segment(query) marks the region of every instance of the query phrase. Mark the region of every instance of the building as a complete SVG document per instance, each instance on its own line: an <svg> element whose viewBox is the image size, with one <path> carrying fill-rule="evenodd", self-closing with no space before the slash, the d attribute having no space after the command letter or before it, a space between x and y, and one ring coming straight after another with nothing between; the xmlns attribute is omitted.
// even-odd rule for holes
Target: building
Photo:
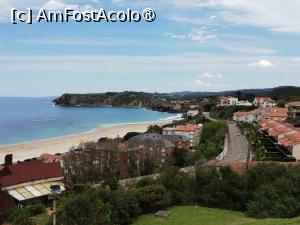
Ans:
<svg viewBox="0 0 300 225"><path fill-rule="evenodd" d="M48 163L59 162L62 168L64 167L63 155L61 154L52 154L44 153L39 157L38 158L38 159L44 161L42 162Z"/></svg>
<svg viewBox="0 0 300 225"><path fill-rule="evenodd" d="M296 117L300 116L300 101L296 101L294 102L290 102L286 104L286 108L288 109L289 113L292 117Z"/></svg>
<svg viewBox="0 0 300 225"><path fill-rule="evenodd" d="M234 113L233 116L233 120L237 122L246 122L251 123L255 121L256 121L254 112L253 111L249 112L239 112L241 111Z"/></svg>
<svg viewBox="0 0 300 225"><path fill-rule="evenodd" d="M248 102L250 101L240 100L242 101L238 101L237 106L241 106L250 107L252 106L252 103Z"/></svg>
<svg viewBox="0 0 300 225"><path fill-rule="evenodd" d="M269 97L256 97L253 102L253 105L257 106L266 107L275 107L277 106L276 102Z"/></svg>
<svg viewBox="0 0 300 225"><path fill-rule="evenodd" d="M199 111L197 110L191 110L187 111L187 117L193 117L198 115L199 113Z"/></svg>
<svg viewBox="0 0 300 225"><path fill-rule="evenodd" d="M63 182L62 182L64 178L61 167L59 162L44 163L43 161L39 160L31 160L13 164L12 155L5 155L5 162L0 168L0 190L2 198L7 202L8 208L2 208L3 212L12 207L12 202L14 202L14 206L23 206L38 199L47 199L51 193L50 187L53 185L59 185L64 192L65 188Z"/></svg>
<svg viewBox="0 0 300 225"><path fill-rule="evenodd" d="M268 119L260 122L260 128L263 134L267 136L280 148L284 151L287 152L296 159L299 160L300 158L300 133L299 129L294 127L292 124L280 121L276 121Z"/></svg>
<svg viewBox="0 0 300 225"><path fill-rule="evenodd" d="M176 146L176 148L181 149L189 150L190 145L190 141L189 140L186 136L180 135L162 135L162 137L163 139L168 140Z"/></svg>
<svg viewBox="0 0 300 225"><path fill-rule="evenodd" d="M223 96L219 97L218 107L219 106L233 106L237 105L239 101L238 98L237 98L230 96Z"/></svg>
<svg viewBox="0 0 300 225"><path fill-rule="evenodd" d="M279 139L278 144L285 148L291 152L292 156L298 160L300 159L300 132L296 132L298 133L293 133L285 134Z"/></svg>
<svg viewBox="0 0 300 225"><path fill-rule="evenodd" d="M237 122L249 122L247 123L257 122L263 120L269 119L273 120L282 121L286 120L288 116L288 110L287 108L267 107L260 107L260 108L247 112L237 112L233 114L233 120Z"/></svg>
<svg viewBox="0 0 300 225"><path fill-rule="evenodd" d="M162 157L161 157L163 162L165 157L165 156L171 154L175 148L177 146L170 141L166 139L164 139L162 135L154 133L147 133L139 135L133 137L129 139L126 143L130 147L139 147L149 149L151 153L151 151L159 151Z"/></svg>
<svg viewBox="0 0 300 225"><path fill-rule="evenodd" d="M202 131L202 124L196 125L189 124L184 126L180 126L169 128L164 128L163 131L163 135L177 135L184 136L188 138L190 143L190 148L194 148L195 147L199 144L200 140L200 136Z"/></svg>

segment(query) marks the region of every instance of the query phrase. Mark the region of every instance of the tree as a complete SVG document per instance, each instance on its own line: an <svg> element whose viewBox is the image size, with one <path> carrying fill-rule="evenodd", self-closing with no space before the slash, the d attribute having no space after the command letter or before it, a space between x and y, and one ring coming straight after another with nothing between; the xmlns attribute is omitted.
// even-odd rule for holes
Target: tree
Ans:
<svg viewBox="0 0 300 225"><path fill-rule="evenodd" d="M142 163L141 174L143 176L153 174L156 167L154 161L154 159L148 154L146 154L144 159Z"/></svg>
<svg viewBox="0 0 300 225"><path fill-rule="evenodd" d="M26 215L25 214L21 214L15 218L12 224L13 225L35 225L34 221Z"/></svg>
<svg viewBox="0 0 300 225"><path fill-rule="evenodd" d="M176 167L172 166L173 167L168 167L164 169L164 170L160 175L160 179L162 184L165 188L169 192L171 196L172 204L178 205L183 204L189 204L194 202L195 198L195 180L193 177L186 174L182 172Z"/></svg>
<svg viewBox="0 0 300 225"><path fill-rule="evenodd" d="M171 157L174 159L174 163L173 165L178 167L182 167L185 166L187 158L187 154L186 150L177 148L175 148L172 153Z"/></svg>
<svg viewBox="0 0 300 225"><path fill-rule="evenodd" d="M228 209L237 210L243 210L245 207L245 200L244 183L242 177L233 172L230 167L221 167L217 170L216 168L200 169L196 171L196 186L197 202L205 206L210 207L224 208Z"/></svg>
<svg viewBox="0 0 300 225"><path fill-rule="evenodd" d="M170 204L170 197L164 187L160 185L151 185L141 188L137 189L137 196L139 205L143 213L146 213L153 212L160 209L164 208Z"/></svg>
<svg viewBox="0 0 300 225"><path fill-rule="evenodd" d="M57 218L58 224L65 225L71 224L74 225L104 225L108 224L108 216L105 210L103 203L97 198L93 198L90 196L79 195L73 198L66 202L64 206L59 210L57 214Z"/></svg>
<svg viewBox="0 0 300 225"><path fill-rule="evenodd" d="M254 199L249 204L247 208L247 215L257 218L279 217L286 218L293 217L299 214L300 204L294 197L289 195L284 192L282 192L277 189L272 185L263 185L259 190L254 193Z"/></svg>
<svg viewBox="0 0 300 225"><path fill-rule="evenodd" d="M146 133L153 133L162 134L162 128L160 126L156 125L150 125L147 130Z"/></svg>
<svg viewBox="0 0 300 225"><path fill-rule="evenodd" d="M142 133L136 132L129 132L123 137L123 141L126 141L133 137L134 137L141 134Z"/></svg>
<svg viewBox="0 0 300 225"><path fill-rule="evenodd" d="M109 225L110 224L114 225L115 224L123 225L130 224L135 217L141 214L141 210L139 206L136 193L132 191L125 192L125 191L121 189L112 191L108 190L102 190L104 189L100 190L99 189L98 195L102 200L108 207L109 209L110 221Z"/></svg>

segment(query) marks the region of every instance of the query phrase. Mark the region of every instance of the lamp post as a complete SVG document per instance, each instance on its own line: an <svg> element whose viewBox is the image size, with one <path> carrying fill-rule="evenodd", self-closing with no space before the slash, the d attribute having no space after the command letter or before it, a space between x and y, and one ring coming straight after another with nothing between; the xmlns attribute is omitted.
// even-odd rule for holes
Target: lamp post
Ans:
<svg viewBox="0 0 300 225"><path fill-rule="evenodd" d="M58 197L58 196L62 194L62 192L60 186L61 185L52 185L51 187L50 185L51 193L49 197L51 199L53 199L53 225L56 225L56 200Z"/></svg>

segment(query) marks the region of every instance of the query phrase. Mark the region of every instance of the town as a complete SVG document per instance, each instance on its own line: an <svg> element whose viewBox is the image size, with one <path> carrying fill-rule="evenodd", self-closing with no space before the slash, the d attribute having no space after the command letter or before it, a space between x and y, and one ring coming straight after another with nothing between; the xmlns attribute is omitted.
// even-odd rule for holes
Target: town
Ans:
<svg viewBox="0 0 300 225"><path fill-rule="evenodd" d="M228 199L227 205L220 197L219 201L211 202L216 191L208 192L205 200L202 188L217 184L216 176L221 176L222 182L232 182L225 177L230 174L235 177L238 186L232 186L242 195L249 187L253 193L260 190L251 186L247 181L259 176L268 176L264 179L274 179L267 175L255 173L270 170L270 173L278 167L283 171L287 168L297 171L300 157L300 127L298 121L300 114L300 101L283 101L265 96L256 96L251 100L241 98L239 90L234 96L208 96L199 98L170 100L175 107L183 113L181 119L162 126L154 125L149 126L146 132L129 132L123 137L111 138L99 137L98 141L82 143L78 146L74 146L66 153L50 154L46 152L38 157L15 162L12 154L5 155L4 163L0 166L0 215L3 220L15 224L55 224L89 224L79 220L84 218L97 219L93 224L131 224L140 214L156 212L158 217L169 216L168 211L163 211L167 206L197 204L205 206L243 211L256 218L271 217L277 213L276 209L271 210L267 207L259 213L263 216L257 216L260 209L253 204L260 204L260 199L253 198L241 200L241 196L223 191L223 184L219 188ZM93 194L99 192L101 207L91 214L82 209L85 214L76 219L68 207L81 208L79 202L90 201L88 204L93 208L98 203L88 200ZM131 211L133 206L127 205L128 216L118 211L120 206L113 202L114 197L106 199L105 195L114 196L125 204L137 204L136 212ZM119 212L107 218L105 205L111 204L112 210ZM211 177L201 186L190 186L194 182L202 182L203 176ZM90 195L72 200L78 193ZM134 195L140 193L131 200L127 195ZM296 211L288 217L297 215ZM153 198L147 196L151 192ZM270 214L264 214L268 209Z"/></svg>

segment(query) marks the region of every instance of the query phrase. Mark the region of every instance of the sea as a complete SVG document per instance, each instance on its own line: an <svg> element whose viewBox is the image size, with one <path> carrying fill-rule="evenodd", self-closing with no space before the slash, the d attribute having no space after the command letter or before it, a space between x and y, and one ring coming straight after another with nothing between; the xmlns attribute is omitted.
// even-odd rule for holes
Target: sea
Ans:
<svg viewBox="0 0 300 225"><path fill-rule="evenodd" d="M132 123L169 120L172 119L178 119L182 116L179 114L174 114L163 112L158 112L141 108L123 108L101 107L65 107L55 106L52 101L55 97L32 98L24 97L0 97L0 146L15 144L26 142L76 134L93 131L95 129L113 125Z"/></svg>

